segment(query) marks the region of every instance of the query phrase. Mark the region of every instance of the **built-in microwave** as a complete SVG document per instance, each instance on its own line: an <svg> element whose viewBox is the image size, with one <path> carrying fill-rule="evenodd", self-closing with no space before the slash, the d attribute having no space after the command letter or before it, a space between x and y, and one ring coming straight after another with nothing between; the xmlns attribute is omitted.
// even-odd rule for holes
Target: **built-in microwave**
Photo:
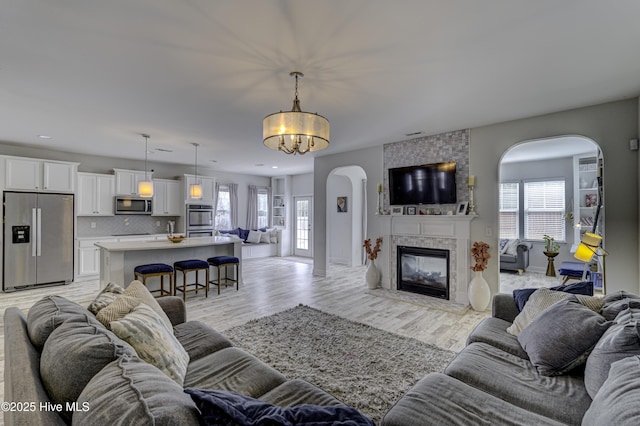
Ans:
<svg viewBox="0 0 640 426"><path fill-rule="evenodd" d="M141 215L152 215L152 201L150 198L146 198L126 196L115 196L115 214L120 215L130 214Z"/></svg>

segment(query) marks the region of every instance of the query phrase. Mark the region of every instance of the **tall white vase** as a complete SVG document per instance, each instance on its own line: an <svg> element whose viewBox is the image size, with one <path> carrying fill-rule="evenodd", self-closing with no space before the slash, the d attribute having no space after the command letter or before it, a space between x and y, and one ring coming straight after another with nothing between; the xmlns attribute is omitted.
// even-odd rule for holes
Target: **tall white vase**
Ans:
<svg viewBox="0 0 640 426"><path fill-rule="evenodd" d="M485 311L489 304L491 295L489 286L485 279L484 279L481 271L474 271L474 278L469 282L468 293L469 301L472 307L476 311Z"/></svg>
<svg viewBox="0 0 640 426"><path fill-rule="evenodd" d="M377 268L373 259L370 259L369 265L365 274L365 279L369 289L374 289L378 288L378 286L380 279L380 273Z"/></svg>

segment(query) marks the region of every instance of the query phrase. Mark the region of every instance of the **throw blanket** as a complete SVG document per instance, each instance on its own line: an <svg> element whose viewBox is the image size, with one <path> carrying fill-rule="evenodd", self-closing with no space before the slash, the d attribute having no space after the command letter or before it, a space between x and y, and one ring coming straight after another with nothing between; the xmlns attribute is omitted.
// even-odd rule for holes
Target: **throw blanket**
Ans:
<svg viewBox="0 0 640 426"><path fill-rule="evenodd" d="M282 408L250 397L231 392L216 390L204 390L192 388L187 388L183 390L189 394L197 406L201 413L206 425L227 426L245 425L250 426L292 426L296 425L317 426L341 425L346 426L376 426L373 422L353 408L345 406L319 406L306 404L293 407Z"/></svg>

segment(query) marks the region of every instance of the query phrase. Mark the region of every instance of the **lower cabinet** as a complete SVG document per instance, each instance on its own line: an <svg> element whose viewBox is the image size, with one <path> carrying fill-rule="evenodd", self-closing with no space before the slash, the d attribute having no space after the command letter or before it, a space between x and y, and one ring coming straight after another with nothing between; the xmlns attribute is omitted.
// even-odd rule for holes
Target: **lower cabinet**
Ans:
<svg viewBox="0 0 640 426"><path fill-rule="evenodd" d="M76 280L91 279L99 275L100 269L100 253L99 248L94 245L97 242L116 242L117 238L99 238L101 239L84 240L78 240L77 249L76 276Z"/></svg>

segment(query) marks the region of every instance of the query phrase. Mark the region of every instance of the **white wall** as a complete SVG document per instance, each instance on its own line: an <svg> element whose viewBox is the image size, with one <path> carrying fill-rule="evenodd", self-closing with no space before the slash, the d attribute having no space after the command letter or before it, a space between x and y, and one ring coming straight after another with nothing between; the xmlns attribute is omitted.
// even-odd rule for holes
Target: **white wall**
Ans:
<svg viewBox="0 0 640 426"><path fill-rule="evenodd" d="M295 175L292 176L292 196L312 196L314 188L313 183L313 173L307 173L309 174Z"/></svg>
<svg viewBox="0 0 640 426"><path fill-rule="evenodd" d="M350 179L346 176L338 175L332 175L328 178L327 185L327 195L328 199L327 210L327 218L329 225L327 232L327 236L329 252L329 262L347 265L351 265L351 248L353 241L352 231L353 205L353 193ZM337 197L342 197L346 196L348 200L347 208L347 212L337 212Z"/></svg>

